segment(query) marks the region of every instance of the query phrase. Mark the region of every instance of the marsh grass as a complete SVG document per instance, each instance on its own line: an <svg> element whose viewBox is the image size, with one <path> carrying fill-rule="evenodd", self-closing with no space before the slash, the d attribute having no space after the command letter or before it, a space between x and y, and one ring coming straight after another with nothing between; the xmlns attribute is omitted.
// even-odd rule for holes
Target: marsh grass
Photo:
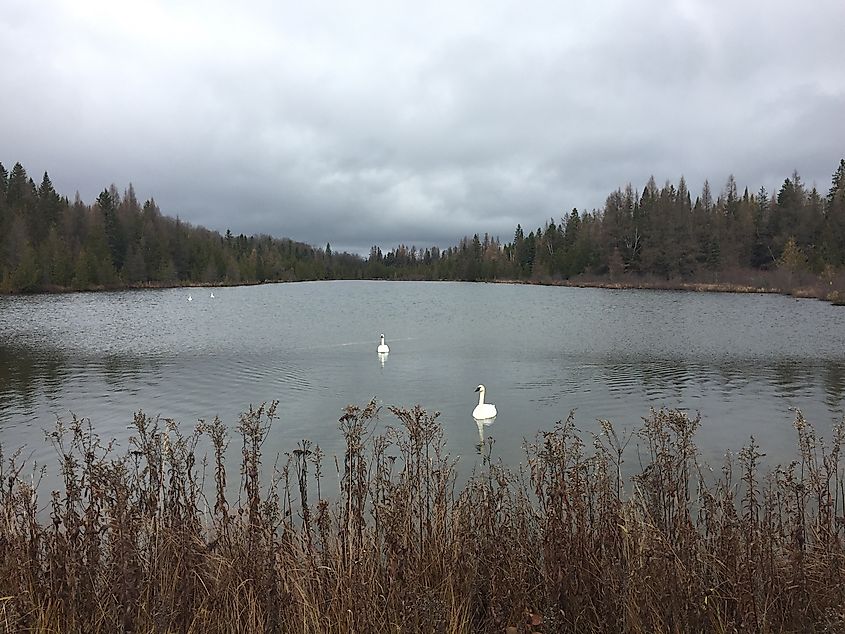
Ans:
<svg viewBox="0 0 845 634"><path fill-rule="evenodd" d="M761 449L754 439L715 474L703 468L693 439L699 422L678 411L652 411L636 434L639 470L624 482L622 463L631 453L632 439L603 420L600 434L589 438L578 432L571 416L526 444L526 465L514 471L490 459L489 445L482 466L459 488L456 459L448 454L437 416L419 408L389 408L391 426L378 427L379 408L372 402L363 407L348 407L339 422L346 450L333 459L305 440L265 469L262 448L276 417L276 405L251 408L240 417L233 437L220 421L201 422L187 434L172 422L136 414L130 446L122 453L101 441L84 419L59 424L50 435L60 462L62 490L53 492L45 509L38 492L38 478L21 452L0 459L0 628L9 632L630 632L833 632L845 630L845 489L840 455L845 435L841 425L824 444L799 413L796 418L797 459L763 474ZM240 445L240 472L227 473L229 445Z"/></svg>

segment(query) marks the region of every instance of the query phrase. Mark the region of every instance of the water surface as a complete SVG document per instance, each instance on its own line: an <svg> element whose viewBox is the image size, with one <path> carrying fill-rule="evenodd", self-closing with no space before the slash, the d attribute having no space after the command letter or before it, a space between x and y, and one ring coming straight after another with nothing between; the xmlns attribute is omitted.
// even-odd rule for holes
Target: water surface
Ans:
<svg viewBox="0 0 845 634"><path fill-rule="evenodd" d="M386 405L420 405L440 412L450 451L472 465L480 433L470 414L476 402L475 386L483 382L500 415L483 432L495 438L494 454L513 465L522 459L522 442L575 410L579 428L595 432L599 418L634 429L651 407L685 408L702 414L703 425L697 439L708 461L718 464L725 450L737 450L753 433L774 462L794 456L793 408L800 408L824 437L842 416L845 391L845 309L817 301L777 296L596 289L460 283L346 281L285 284L213 289L176 289L0 298L0 439L6 448L28 445L36 459L52 464L54 452L42 432L73 413L89 418L100 435L125 443L134 410L174 418L188 425L218 416L231 425L248 405L278 399L280 418L265 452L290 451L301 437L312 439L332 454L342 446L336 423L345 405L375 399ZM375 350L383 331L391 351L382 367Z"/></svg>

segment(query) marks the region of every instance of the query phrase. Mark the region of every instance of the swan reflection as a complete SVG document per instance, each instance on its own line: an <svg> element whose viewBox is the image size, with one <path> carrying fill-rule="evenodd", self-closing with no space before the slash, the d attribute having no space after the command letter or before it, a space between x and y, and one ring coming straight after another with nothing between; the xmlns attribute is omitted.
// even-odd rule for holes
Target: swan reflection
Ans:
<svg viewBox="0 0 845 634"><path fill-rule="evenodd" d="M385 363L389 353L385 352L379 352L378 355L380 365L383 369L385 365Z"/></svg>
<svg viewBox="0 0 845 634"><path fill-rule="evenodd" d="M490 427L496 420L496 416L488 418L484 418L482 419L473 417L477 427L479 436L479 441L477 448L480 452L485 442L485 428Z"/></svg>

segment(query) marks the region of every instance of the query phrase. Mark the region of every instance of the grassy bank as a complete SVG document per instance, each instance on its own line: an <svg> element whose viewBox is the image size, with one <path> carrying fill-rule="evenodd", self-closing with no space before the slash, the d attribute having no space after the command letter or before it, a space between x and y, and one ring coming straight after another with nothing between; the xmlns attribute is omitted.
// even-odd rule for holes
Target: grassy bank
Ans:
<svg viewBox="0 0 845 634"><path fill-rule="evenodd" d="M372 404L349 408L339 422L346 442L344 455L333 458L305 441L280 458L261 456L275 416L275 406L252 409L241 417L232 436L217 419L183 434L173 423L135 415L133 441L123 453L99 441L82 420L59 426L51 436L58 453L64 488L45 500L20 453L3 458L0 510L0 626L4 631L69 632L266 631L289 632L830 632L845 630L845 468L840 457L845 433L840 425L826 446L798 414L796 460L765 475L758 469L762 450L753 441L715 474L700 466L693 437L699 422L678 411L652 411L635 437L620 437L608 422L596 439L580 436L570 418L526 444L525 468L515 473L488 459L465 485L457 486L456 460L446 454L438 419L420 408L380 411ZM639 444L637 475L623 482L621 461ZM240 471L227 473L227 451L240 454ZM378 415L394 424L384 433L373 432Z"/></svg>
<svg viewBox="0 0 845 634"><path fill-rule="evenodd" d="M528 280L499 280L508 283L523 283L545 285L554 285L584 288L668 290L702 292L773 294L789 295L798 298L811 298L830 302L835 305L845 305L845 273L831 273L825 276L817 276L806 272L792 273L777 270L766 271L736 270L713 274L710 278L695 280L680 278L664 278L656 276L622 275L616 277L583 275L567 279L544 277Z"/></svg>
<svg viewBox="0 0 845 634"><path fill-rule="evenodd" d="M788 295L798 298L812 298L830 302L836 305L845 305L845 272L831 273L825 276L817 276L806 272L792 273L781 271L736 270L714 274L707 279L664 278L656 276L626 274L614 277L606 276L580 275L569 279L547 276L518 279L507 278L482 280L493 283L561 286L585 288L671 290L698 292L760 293ZM46 293L95 292L130 290L204 287L249 286L274 283L320 281L316 279L286 280L281 279L236 283L238 284L189 282L147 282L125 285L95 286L81 290L68 287L52 286L46 287L39 292ZM425 277L413 277L406 281L426 281ZM432 281L463 281L459 280L427 280Z"/></svg>

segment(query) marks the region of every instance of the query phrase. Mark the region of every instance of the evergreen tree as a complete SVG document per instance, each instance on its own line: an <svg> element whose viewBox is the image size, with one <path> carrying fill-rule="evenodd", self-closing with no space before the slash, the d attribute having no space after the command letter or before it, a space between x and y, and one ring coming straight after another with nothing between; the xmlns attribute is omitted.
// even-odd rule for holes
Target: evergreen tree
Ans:
<svg viewBox="0 0 845 634"><path fill-rule="evenodd" d="M61 199L55 190L51 181L45 170L43 177L42 182L38 189L38 197L37 208L32 226L34 235L40 238L46 236L47 231L57 223L59 218L61 207Z"/></svg>
<svg viewBox="0 0 845 634"><path fill-rule="evenodd" d="M118 221L115 196L113 192L106 189L99 194L96 203L102 215L103 228L109 255L109 263L112 269L117 270L123 268L126 240Z"/></svg>
<svg viewBox="0 0 845 634"><path fill-rule="evenodd" d="M19 205L26 200L28 193L28 177L24 168L21 163L17 162L9 175L6 187L6 200L10 207L14 207Z"/></svg>
<svg viewBox="0 0 845 634"><path fill-rule="evenodd" d="M845 159L841 159L838 167L834 173L831 180L831 186L827 196L828 204L833 204L837 197L845 196ZM2 164L0 164L0 169L2 169ZM2 179L0 177L0 183L2 183Z"/></svg>
<svg viewBox="0 0 845 634"><path fill-rule="evenodd" d="M709 214L712 210L713 206L712 194L710 185L709 180L705 179L702 191L701 198L701 203L705 214Z"/></svg>
<svg viewBox="0 0 845 634"><path fill-rule="evenodd" d="M834 266L845 266L845 159L843 159L832 176L830 189L826 198L826 209L825 213L823 246L824 260Z"/></svg>

